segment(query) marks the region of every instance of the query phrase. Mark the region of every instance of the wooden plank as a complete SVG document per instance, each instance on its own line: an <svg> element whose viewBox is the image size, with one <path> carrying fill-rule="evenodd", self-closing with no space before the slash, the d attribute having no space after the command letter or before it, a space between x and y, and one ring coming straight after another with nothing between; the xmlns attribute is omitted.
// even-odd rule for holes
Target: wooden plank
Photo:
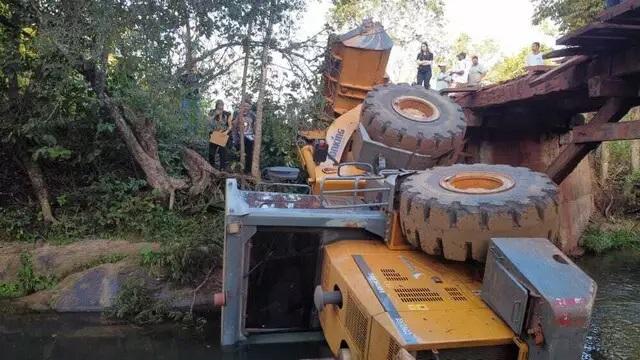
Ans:
<svg viewBox="0 0 640 360"><path fill-rule="evenodd" d="M591 151L597 147L599 143L594 143L593 142L580 144L573 143L567 144L555 160L547 168L546 173L553 181L559 184L571 173L582 159ZM589 125L597 125L606 123L619 121L628 111L630 107L625 99L621 98L609 98L590 122Z"/></svg>
<svg viewBox="0 0 640 360"><path fill-rule="evenodd" d="M540 84L556 76L569 68L584 62L590 59L590 57L585 55L579 55L567 61L561 65L557 67L552 70L545 73L536 78L535 78L528 82L530 86L535 86Z"/></svg>
<svg viewBox="0 0 640 360"><path fill-rule="evenodd" d="M629 140L640 139L640 121L626 121L625 122L596 124L588 124L576 127L569 133L567 137L561 140L562 144L574 143L578 144L595 142L625 140Z"/></svg>
<svg viewBox="0 0 640 360"><path fill-rule="evenodd" d="M598 20L608 22L615 22L616 18L620 17L635 11L636 9L640 8L640 0L627 0L616 6L611 7L605 10L598 15Z"/></svg>
<svg viewBox="0 0 640 360"><path fill-rule="evenodd" d="M610 39L625 40L629 37L634 37L640 34L640 26L636 25L624 24L598 23L592 23L567 35L557 39L556 44L561 45L571 45L581 40L579 39Z"/></svg>
<svg viewBox="0 0 640 360"><path fill-rule="evenodd" d="M603 48L596 50L597 49L575 46L577 47L568 47L551 51L543 54L543 59L549 59L572 56L593 54L602 51L607 51Z"/></svg>

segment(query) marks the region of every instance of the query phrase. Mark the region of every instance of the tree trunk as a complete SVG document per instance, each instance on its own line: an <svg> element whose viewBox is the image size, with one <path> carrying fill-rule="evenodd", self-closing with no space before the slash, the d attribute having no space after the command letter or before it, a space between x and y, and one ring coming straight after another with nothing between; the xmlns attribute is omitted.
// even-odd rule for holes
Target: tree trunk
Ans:
<svg viewBox="0 0 640 360"><path fill-rule="evenodd" d="M261 172L260 167L260 160L262 140L262 125L264 114L264 104L265 90L267 78L267 72L270 60L269 59L269 53L273 28L273 22L274 14L273 3L271 3L270 13L262 50L261 59L261 71L259 83L259 91L257 105L256 118L254 126L254 137L255 135L251 172L253 177L260 179Z"/></svg>
<svg viewBox="0 0 640 360"><path fill-rule="evenodd" d="M47 224L53 224L58 222L53 215L53 214L49 200L47 185L40 167L38 163L32 159L30 155L23 151L18 150L19 161L24 168L28 176L35 194L40 204L43 220Z"/></svg>
<svg viewBox="0 0 640 360"><path fill-rule="evenodd" d="M630 140L631 162L631 168L632 172L640 171L640 140ZM630 121L640 121L640 107L634 107L629 113Z"/></svg>
<svg viewBox="0 0 640 360"><path fill-rule="evenodd" d="M190 18L187 10L186 12L185 31L185 39L184 37L185 45L185 69L190 72L194 70L194 66L193 59L194 59L193 52L193 48L191 31L190 24Z"/></svg>
<svg viewBox="0 0 640 360"><path fill-rule="evenodd" d="M253 19L250 15L250 18L243 46L244 58L243 70L241 88L241 93L240 106L243 103L247 95L247 80L250 57L250 48L251 34L253 30ZM238 110L239 118L235 120L238 121L238 127L240 147L240 160L241 168L244 172L246 161L246 154L244 136L244 121Z"/></svg>
<svg viewBox="0 0 640 360"><path fill-rule="evenodd" d="M640 171L640 140L631 140L631 168L633 172L635 172ZM634 120L637 121L639 120Z"/></svg>
<svg viewBox="0 0 640 360"><path fill-rule="evenodd" d="M145 174L148 183L151 187L165 195L172 196L176 190L187 188L188 186L184 180L170 177L162 165L159 158L157 150L157 142L155 136L155 125L152 121L147 119L143 120L130 109L125 106L119 107L107 94L103 94L100 98L102 107L107 110L110 116L114 121L118 131L132 155Z"/></svg>
<svg viewBox="0 0 640 360"><path fill-rule="evenodd" d="M606 142L602 142L600 146L600 181L602 186L605 185L608 177L609 171L610 153L608 144Z"/></svg>

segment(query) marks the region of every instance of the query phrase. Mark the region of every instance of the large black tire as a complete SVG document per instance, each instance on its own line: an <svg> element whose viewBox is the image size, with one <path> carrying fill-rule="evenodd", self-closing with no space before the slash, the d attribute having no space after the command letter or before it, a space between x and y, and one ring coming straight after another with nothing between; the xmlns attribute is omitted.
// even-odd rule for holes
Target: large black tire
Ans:
<svg viewBox="0 0 640 360"><path fill-rule="evenodd" d="M558 214L557 187L546 175L521 167L482 164L468 165L459 164L446 167L436 167L408 177L401 183L400 202L400 221L405 238L414 246L431 255L442 255L447 259L460 261L475 260L484 262L490 238L495 237L542 237L557 242L559 229Z"/></svg>
<svg viewBox="0 0 640 360"><path fill-rule="evenodd" d="M466 127L465 119L461 107L446 96L441 95L436 91L428 90L421 86L413 86L406 84L391 85L391 84L377 86L369 93L364 101L360 121L367 131L372 140L383 143L388 146L406 150L420 154L435 157L445 157L462 146Z"/></svg>

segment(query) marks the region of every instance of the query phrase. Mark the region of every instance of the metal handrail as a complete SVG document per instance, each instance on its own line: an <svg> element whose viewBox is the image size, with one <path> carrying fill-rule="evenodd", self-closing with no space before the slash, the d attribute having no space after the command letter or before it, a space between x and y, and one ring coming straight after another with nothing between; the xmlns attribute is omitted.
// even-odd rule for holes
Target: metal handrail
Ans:
<svg viewBox="0 0 640 360"><path fill-rule="evenodd" d="M380 207L388 208L392 189L384 187L366 188L360 188L360 182L364 181L365 183L372 181L376 181L385 179L385 176L370 175L368 176L348 176L326 177L320 183L320 191L319 196L323 207L329 209L361 208ZM352 204L346 205L331 205L327 202L326 195L338 195L341 194L351 194L351 200ZM324 190L325 182L333 180L336 181L353 181L353 186L351 189L335 190ZM388 201L384 201L373 203L356 203L361 199L357 194L370 193L378 192ZM354 163L346 163L341 165L351 165Z"/></svg>
<svg viewBox="0 0 640 360"><path fill-rule="evenodd" d="M268 191L267 189L274 187L293 188L303 189L307 192L303 195L307 195L311 194L311 188L309 185L305 184L282 183L277 182L261 182L256 185L256 191ZM286 191L270 191L273 192L279 192L286 193Z"/></svg>

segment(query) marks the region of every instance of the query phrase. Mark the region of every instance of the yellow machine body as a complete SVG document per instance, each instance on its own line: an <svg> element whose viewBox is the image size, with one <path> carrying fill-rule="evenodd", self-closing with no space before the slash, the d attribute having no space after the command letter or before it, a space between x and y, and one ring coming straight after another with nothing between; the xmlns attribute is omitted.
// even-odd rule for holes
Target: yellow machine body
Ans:
<svg viewBox="0 0 640 360"><path fill-rule="evenodd" d="M338 176L338 166L333 159L339 162L346 160L348 162L348 148L349 142L359 123L361 109L361 105L359 105L336 119L324 133L324 139L327 143L329 156L326 161L319 164L314 163L314 148L310 144L299 148L299 154L302 164L308 175L308 183L311 187L313 194L318 195L322 191L348 190L356 188L353 180L334 179ZM340 169L340 176L351 176L362 175L364 171L354 166L345 166ZM316 140L320 133L316 131L301 133L302 136L310 140ZM364 181L357 181L357 188L364 187Z"/></svg>
<svg viewBox="0 0 640 360"><path fill-rule="evenodd" d="M482 284L474 278L474 271L467 265L441 261L416 250L391 250L384 243L377 241L341 241L325 247L321 284L324 291L339 290L342 294L342 305L327 305L320 313L320 320L326 340L333 352L337 354L341 347L348 347L354 359L384 360L393 359L400 349L405 349L415 356L421 351L426 351L430 356L434 353L455 354L456 358L527 359L527 347L517 339L510 329L480 298L479 291ZM380 299L380 292L385 294L396 315ZM371 272L367 273L360 267L363 262ZM412 341L407 341L407 332L413 336Z"/></svg>

